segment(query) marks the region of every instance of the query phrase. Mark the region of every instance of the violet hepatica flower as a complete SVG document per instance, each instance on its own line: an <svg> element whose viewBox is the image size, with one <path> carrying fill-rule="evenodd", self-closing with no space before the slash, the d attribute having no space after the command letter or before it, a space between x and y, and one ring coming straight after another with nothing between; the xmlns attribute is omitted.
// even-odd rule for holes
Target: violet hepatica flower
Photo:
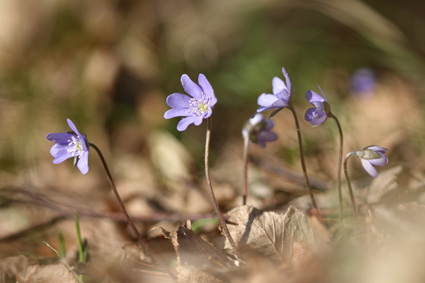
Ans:
<svg viewBox="0 0 425 283"><path fill-rule="evenodd" d="M277 140L278 137L276 133L272 132L272 128L274 127L274 122L269 119L263 118L263 115L257 114L246 123L242 131L242 136L243 134L244 139L248 139L252 142L257 144L262 147L265 147L267 142L271 142Z"/></svg>
<svg viewBox="0 0 425 283"><path fill-rule="evenodd" d="M258 108L256 114L267 110L276 109L280 110L288 106L291 101L291 82L287 72L282 66L282 71L285 78L286 83L281 79L275 76L272 81L273 89L273 94L268 94L264 93L259 96L257 102L260 107Z"/></svg>
<svg viewBox="0 0 425 283"><path fill-rule="evenodd" d="M373 92L375 87L376 82L374 73L369 69L365 68L361 68L356 70L351 78L351 87L354 94L362 96L368 96L372 95Z"/></svg>
<svg viewBox="0 0 425 283"><path fill-rule="evenodd" d="M178 93L173 93L167 97L166 102L172 109L165 111L164 118L168 119L181 116L185 118L180 120L177 126L177 131L184 131L192 123L198 126L202 123L203 119L209 118L212 114L212 109L218 99L215 97L213 88L207 79L203 74L199 74L198 81L199 86L191 80L187 74L183 74L181 78L181 82L184 89L189 95Z"/></svg>
<svg viewBox="0 0 425 283"><path fill-rule="evenodd" d="M388 159L385 155L387 149L379 146L374 145L366 147L360 151L355 152L355 156L356 154L360 159L363 167L369 175L370 175L375 178L378 174L376 169L372 166L384 166L388 163Z"/></svg>
<svg viewBox="0 0 425 283"><path fill-rule="evenodd" d="M75 166L78 167L82 174L87 174L89 168L88 164L89 146L87 141L85 137L78 131L73 122L69 119L67 119L68 124L72 131L73 132L60 133L56 133L48 134L47 137L48 140L57 143L53 145L50 151L51 154L54 158L53 163L58 164L70 158L75 158Z"/></svg>
<svg viewBox="0 0 425 283"><path fill-rule="evenodd" d="M310 108L306 111L305 116L306 121L310 122L313 126L317 126L323 123L327 119L330 112L330 107L323 92L319 85L319 88L323 96L323 97L315 92L309 89L306 93L306 99L315 107L311 108Z"/></svg>

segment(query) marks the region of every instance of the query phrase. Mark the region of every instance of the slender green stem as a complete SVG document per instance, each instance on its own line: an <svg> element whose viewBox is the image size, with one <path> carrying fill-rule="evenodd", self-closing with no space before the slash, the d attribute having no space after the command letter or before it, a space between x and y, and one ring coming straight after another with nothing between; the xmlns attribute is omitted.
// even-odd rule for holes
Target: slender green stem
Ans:
<svg viewBox="0 0 425 283"><path fill-rule="evenodd" d="M299 124L295 109L294 109L292 105L289 105L288 108L292 113L295 121L297 131L299 147L301 163L307 189L309 193L313 207L316 211L319 217L322 218L319 210L317 206L315 198L309 180L308 176L305 162L303 146L301 133L300 130Z"/></svg>
<svg viewBox="0 0 425 283"><path fill-rule="evenodd" d="M350 197L355 215L357 215L358 214L357 207L353 193L351 182L348 174L347 163L348 160L350 156L355 155L355 153L353 152L349 152L351 153L347 154L344 160L344 170L345 176L348 186Z"/></svg>
<svg viewBox="0 0 425 283"><path fill-rule="evenodd" d="M107 178L109 182L115 197L126 219L129 226L132 231L137 237L139 243L142 247L145 253L151 258L154 263L158 265L166 272L170 275L170 277L177 281L175 274L170 271L154 254L153 250L150 247L148 243L144 240L131 219L117 190L116 186L103 155L98 147L94 143L89 143L89 146L93 147L97 153L101 160L103 166L106 172Z"/></svg>
<svg viewBox="0 0 425 283"><path fill-rule="evenodd" d="M81 263L85 263L84 253L83 248L83 244L81 236L80 226L79 221L79 216L78 211L76 211L75 216L75 220L77 236L78 245L79 253L79 260Z"/></svg>
<svg viewBox="0 0 425 283"><path fill-rule="evenodd" d="M215 210L220 220L221 225L224 232L236 255L240 260L241 258L239 252L235 243L232 238L222 213L220 209L214 194L211 182L209 170L209 148L211 136L211 118L207 118L207 127L205 147L205 171L206 179L208 186L208 191Z"/></svg>
<svg viewBox="0 0 425 283"><path fill-rule="evenodd" d="M343 202L341 184L341 177L342 165L343 145L343 135L342 128L337 117L330 113L327 117L334 119L337 125L339 131L340 139L339 155L338 159L337 170L337 183L338 195L340 212L339 215L340 220L342 220L343 210Z"/></svg>
<svg viewBox="0 0 425 283"><path fill-rule="evenodd" d="M248 155L249 141L249 137L244 137L243 157L243 184L244 188L243 195L243 205L246 205L248 192Z"/></svg>

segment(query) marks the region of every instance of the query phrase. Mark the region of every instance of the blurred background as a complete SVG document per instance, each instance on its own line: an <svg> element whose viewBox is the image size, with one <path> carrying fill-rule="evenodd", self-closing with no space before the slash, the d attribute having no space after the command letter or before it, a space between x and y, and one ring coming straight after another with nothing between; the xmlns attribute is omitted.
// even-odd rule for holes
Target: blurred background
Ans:
<svg viewBox="0 0 425 283"><path fill-rule="evenodd" d="M314 129L304 119L304 113L311 106L305 98L305 92L310 89L318 92L319 84L344 130L344 154L374 144L389 148L390 167L402 166L405 186L423 182L424 134L423 116L425 81L425 20L423 16L425 4L419 1L347 0L218 0L214 1L56 0L1 0L0 5L0 184L2 188L23 188L35 193L42 193L68 206L117 211L99 160L92 152L89 159L90 171L85 177L68 161L54 166L49 150L53 144L45 138L48 133L69 131L65 118L70 118L81 132L101 148L131 213L139 215L160 211L175 213L208 213L213 210L204 192L203 165L205 126L190 126L184 133L175 130L179 119L165 120L162 115L168 108L164 100L170 93L183 92L180 76L186 72L195 82L199 73L206 74L219 100L214 110L211 151L212 178L220 204L227 210L241 203L242 171L242 127L255 111L257 98L262 93L271 93L273 76L283 78L281 67L286 67L295 90L295 103L304 140L309 172L320 190L334 189L338 143L338 130L332 120ZM260 165L250 167L250 184L253 196L248 202L260 208L280 208L296 197L305 194L303 183L268 172ZM279 140L262 149L251 145L253 154L297 175L301 173L295 127L291 113L283 110L274 119ZM27 226L37 220L49 218L53 211L24 206L0 209L0 234L5 235ZM360 184L371 181L357 160L352 160L349 167L352 178Z"/></svg>

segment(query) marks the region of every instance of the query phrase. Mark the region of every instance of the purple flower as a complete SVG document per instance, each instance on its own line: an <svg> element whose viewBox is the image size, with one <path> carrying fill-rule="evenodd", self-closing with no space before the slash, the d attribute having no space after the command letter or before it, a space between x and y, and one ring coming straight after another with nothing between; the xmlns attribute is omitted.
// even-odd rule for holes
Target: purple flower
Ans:
<svg viewBox="0 0 425 283"><path fill-rule="evenodd" d="M47 137L48 140L57 143L53 145L50 151L51 155L55 158L53 161L54 164L58 164L70 158L75 158L75 165L78 167L82 174L87 174L89 169L88 162L89 147L86 138L82 135L80 133L70 119L67 119L68 124L72 131L73 132L60 133L56 133L48 134Z"/></svg>
<svg viewBox="0 0 425 283"><path fill-rule="evenodd" d="M372 166L384 166L388 163L388 159L385 155L387 149L379 146L373 145L371 146L366 147L360 151L355 152L355 153L360 159L363 167L369 175L370 175L375 178L378 174L376 169Z"/></svg>
<svg viewBox="0 0 425 283"><path fill-rule="evenodd" d="M274 123L271 120L263 118L263 115L257 113L253 118L249 119L249 120L245 125L242 131L242 136L243 134L244 139L248 139L252 142L257 144L262 147L266 147L266 142L271 142L277 140L278 137L276 133L272 132L272 128L274 127Z"/></svg>
<svg viewBox="0 0 425 283"><path fill-rule="evenodd" d="M167 97L166 102L172 109L165 111L164 118L168 119L181 116L184 117L177 125L177 131L185 131L189 125L193 123L198 127L202 122L202 120L211 116L213 106L217 103L217 98L215 97L213 88L207 79L203 74L199 74L198 81L199 86L190 79L188 75L184 74L181 78L181 82L184 89L189 95L178 93L173 93Z"/></svg>
<svg viewBox="0 0 425 283"><path fill-rule="evenodd" d="M319 90L320 90L323 96L323 97L311 90L306 91L306 98L314 107L307 110L305 114L305 119L309 122L314 126L317 126L321 124L327 119L330 112L330 108L325 96L319 85Z"/></svg>
<svg viewBox="0 0 425 283"><path fill-rule="evenodd" d="M358 95L367 96L371 95L374 89L375 85L375 78L374 74L370 69L364 68L360 68L355 71L351 79L351 87L354 93Z"/></svg>
<svg viewBox="0 0 425 283"><path fill-rule="evenodd" d="M274 77L272 82L273 88L273 94L266 94L264 93L259 96L257 102L260 107L258 108L256 114L267 110L276 109L280 110L288 106L290 102L291 96L291 82L287 72L282 66L282 71L286 81L286 83L281 79L277 77Z"/></svg>

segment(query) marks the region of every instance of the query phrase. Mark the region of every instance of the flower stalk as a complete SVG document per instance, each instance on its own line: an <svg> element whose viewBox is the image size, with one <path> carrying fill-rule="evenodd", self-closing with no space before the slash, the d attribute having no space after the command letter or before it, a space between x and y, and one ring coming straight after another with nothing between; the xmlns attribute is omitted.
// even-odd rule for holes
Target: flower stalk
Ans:
<svg viewBox="0 0 425 283"><path fill-rule="evenodd" d="M214 207L215 211L219 218L222 228L238 259L241 259L239 252L235 243L232 238L220 208L217 202L212 186L209 169L209 151L211 135L211 118L207 118L207 126L205 146L205 172L209 195L212 203Z"/></svg>
<svg viewBox="0 0 425 283"><path fill-rule="evenodd" d="M344 172L348 187L350 197L354 213L356 215L358 214L357 207L354 196L350 179L348 173L347 162L350 156L356 155L355 154L355 152L351 152L347 154L344 160Z"/></svg>
<svg viewBox="0 0 425 283"><path fill-rule="evenodd" d="M244 139L243 154L243 192L242 199L243 197L242 204L245 205L246 205L247 201L248 189L248 154L249 142L249 138L245 137Z"/></svg>
<svg viewBox="0 0 425 283"><path fill-rule="evenodd" d="M288 108L292 113L295 121L297 132L299 147L301 163L307 189L315 212L320 219L322 219L321 215L316 202L311 185L310 184L307 172L307 170L305 162L303 146L301 133L298 119L294 108L291 103L288 107Z"/></svg>
<svg viewBox="0 0 425 283"><path fill-rule="evenodd" d="M341 177L342 165L343 145L343 135L342 128L339 121L335 115L331 112L329 110L328 117L333 119L336 122L339 133L340 139L339 153L337 167L337 188L338 192L339 208L339 214L340 220L342 219L343 211L343 201L341 185Z"/></svg>
<svg viewBox="0 0 425 283"><path fill-rule="evenodd" d="M176 276L155 256L153 251L149 245L142 237L134 223L131 219L119 194L116 187L115 183L110 172L105 159L99 148L93 143L88 143L88 145L94 149L97 153L101 161L106 173L107 178L112 189L114 195L119 205L121 210L124 215L131 230L136 236L140 245L141 245L145 253L152 259L154 263L161 267L164 271L168 273L169 276L175 280L177 280Z"/></svg>

